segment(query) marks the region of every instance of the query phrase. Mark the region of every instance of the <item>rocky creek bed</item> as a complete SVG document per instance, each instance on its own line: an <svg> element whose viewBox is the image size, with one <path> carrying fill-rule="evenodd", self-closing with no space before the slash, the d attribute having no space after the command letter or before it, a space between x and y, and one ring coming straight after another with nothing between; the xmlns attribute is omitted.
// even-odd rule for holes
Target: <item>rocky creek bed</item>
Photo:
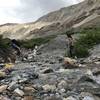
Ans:
<svg viewBox="0 0 100 100"><path fill-rule="evenodd" d="M12 70L10 74L9 74L4 78L0 79L0 100L100 100L100 60L99 58L95 58L95 60L88 59L86 60L82 59L78 60L78 66L76 67L64 67L63 64L64 53L52 52L53 53L47 53L41 54L37 56L31 61L17 62Z"/></svg>

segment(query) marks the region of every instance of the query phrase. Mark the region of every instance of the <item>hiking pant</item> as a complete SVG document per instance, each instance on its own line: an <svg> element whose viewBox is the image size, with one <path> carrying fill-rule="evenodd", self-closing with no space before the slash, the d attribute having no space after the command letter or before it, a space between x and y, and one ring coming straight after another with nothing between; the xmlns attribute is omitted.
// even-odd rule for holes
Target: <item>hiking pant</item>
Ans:
<svg viewBox="0 0 100 100"><path fill-rule="evenodd" d="M73 57L74 55L74 46L69 46L68 51L68 57Z"/></svg>

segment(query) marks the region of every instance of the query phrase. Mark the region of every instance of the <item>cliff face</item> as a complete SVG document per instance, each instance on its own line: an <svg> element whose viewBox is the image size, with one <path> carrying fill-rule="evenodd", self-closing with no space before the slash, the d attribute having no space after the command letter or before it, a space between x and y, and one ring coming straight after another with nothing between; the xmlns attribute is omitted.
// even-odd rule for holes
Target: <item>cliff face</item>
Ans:
<svg viewBox="0 0 100 100"><path fill-rule="evenodd" d="M100 0L86 0L83 2L79 3L79 4L68 7L62 8L60 10L52 12L40 18L35 22L24 24L13 24L15 25L10 24L6 24L2 26L0 26L0 34L3 34L4 37L19 39L25 39L35 37L45 36L55 34L62 33L66 31L67 29L72 28L81 28L89 26L100 25Z"/></svg>

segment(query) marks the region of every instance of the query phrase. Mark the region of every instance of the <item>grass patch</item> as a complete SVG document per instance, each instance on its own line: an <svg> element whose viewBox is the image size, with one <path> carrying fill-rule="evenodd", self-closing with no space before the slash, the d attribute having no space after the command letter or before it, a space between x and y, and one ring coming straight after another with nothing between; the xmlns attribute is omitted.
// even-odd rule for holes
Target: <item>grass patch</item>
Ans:
<svg viewBox="0 0 100 100"><path fill-rule="evenodd" d="M29 40L20 41L20 44L25 48L30 49L28 48L33 48L34 46L35 45L40 46L42 44L48 43L49 41L56 37L56 35L51 35L53 36L50 36L38 38L33 39Z"/></svg>
<svg viewBox="0 0 100 100"><path fill-rule="evenodd" d="M89 56L89 49L93 47L95 45L100 43L100 28L88 28L83 30L79 33L84 35L80 36L80 38L76 41L75 46L75 55L78 57L85 57Z"/></svg>

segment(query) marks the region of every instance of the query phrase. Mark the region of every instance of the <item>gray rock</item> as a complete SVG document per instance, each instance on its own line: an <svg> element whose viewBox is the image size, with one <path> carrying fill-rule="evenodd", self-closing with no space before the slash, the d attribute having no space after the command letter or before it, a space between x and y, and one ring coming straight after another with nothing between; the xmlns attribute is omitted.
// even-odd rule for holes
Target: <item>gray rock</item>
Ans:
<svg viewBox="0 0 100 100"><path fill-rule="evenodd" d="M18 88L14 90L14 93L18 94L20 96L24 96L24 92Z"/></svg>
<svg viewBox="0 0 100 100"><path fill-rule="evenodd" d="M17 88L16 84L17 82L16 81L12 81L9 85L7 89L9 90L13 90L12 91Z"/></svg>

